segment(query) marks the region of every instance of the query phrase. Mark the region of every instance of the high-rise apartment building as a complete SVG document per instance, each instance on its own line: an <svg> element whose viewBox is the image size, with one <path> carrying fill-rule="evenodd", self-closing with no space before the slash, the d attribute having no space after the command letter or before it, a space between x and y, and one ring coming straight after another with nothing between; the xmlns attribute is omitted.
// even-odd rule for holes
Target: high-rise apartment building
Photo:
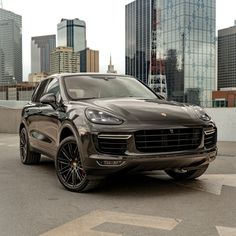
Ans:
<svg viewBox="0 0 236 236"><path fill-rule="evenodd" d="M22 17L12 12L0 8L0 84L7 84L11 83L15 81L19 82L22 81Z"/></svg>
<svg viewBox="0 0 236 236"><path fill-rule="evenodd" d="M56 47L56 35L47 35L45 36L32 37L31 40L31 73L49 73L50 71L50 54Z"/></svg>
<svg viewBox="0 0 236 236"><path fill-rule="evenodd" d="M86 50L80 51L80 71L83 72L99 72L99 51L95 50L92 50L88 48L84 49Z"/></svg>
<svg viewBox="0 0 236 236"><path fill-rule="evenodd" d="M190 0L186 1L182 0L137 0L126 5L126 74L132 75L141 80L145 83L153 85L153 81L157 81L161 78L167 81L167 90L168 98L182 102L187 102L205 106L211 106L212 92L216 87L216 39L215 35L216 11L216 0Z"/></svg>
<svg viewBox="0 0 236 236"><path fill-rule="evenodd" d="M76 52L81 51L86 49L86 26L85 22L76 18L76 19L71 20L67 19L62 19L60 23L57 26L57 46L71 47Z"/></svg>
<svg viewBox="0 0 236 236"><path fill-rule="evenodd" d="M232 88L232 87L236 88L236 23L235 26L219 30L218 33L218 89L228 88Z"/></svg>
<svg viewBox="0 0 236 236"><path fill-rule="evenodd" d="M73 73L80 72L80 56L79 52L73 52L75 51L71 48L67 47L57 47L51 52L50 59L50 74L61 73Z"/></svg>

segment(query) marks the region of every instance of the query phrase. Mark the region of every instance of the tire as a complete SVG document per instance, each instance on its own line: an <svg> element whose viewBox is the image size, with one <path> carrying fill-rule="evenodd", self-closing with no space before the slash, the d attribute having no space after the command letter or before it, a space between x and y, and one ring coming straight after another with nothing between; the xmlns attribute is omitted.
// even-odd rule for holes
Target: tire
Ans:
<svg viewBox="0 0 236 236"><path fill-rule="evenodd" d="M190 180L195 179L199 177L204 174L207 169L209 165L209 164L202 166L199 168L195 170L189 170L183 171L176 169L169 170L165 170L166 173L171 177L176 180Z"/></svg>
<svg viewBox="0 0 236 236"><path fill-rule="evenodd" d="M30 150L30 145L28 135L25 127L21 129L20 134L20 155L21 161L23 164L30 165L34 165L39 163L40 162L41 154L39 153L34 152Z"/></svg>
<svg viewBox="0 0 236 236"><path fill-rule="evenodd" d="M97 186L98 181L94 181L88 180L87 175L83 167L79 150L76 140L73 136L71 136L66 138L60 143L55 161L55 167L57 176L61 184L68 190L74 192L84 192L92 189L96 186Z"/></svg>

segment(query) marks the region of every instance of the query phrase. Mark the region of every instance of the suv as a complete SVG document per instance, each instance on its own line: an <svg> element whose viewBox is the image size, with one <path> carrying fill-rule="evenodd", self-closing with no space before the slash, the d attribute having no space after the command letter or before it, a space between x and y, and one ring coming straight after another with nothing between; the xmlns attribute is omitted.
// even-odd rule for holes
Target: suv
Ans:
<svg viewBox="0 0 236 236"><path fill-rule="evenodd" d="M53 75L39 83L32 96L32 100L22 109L22 119L19 130L20 138L20 156L23 164L39 164L41 154L54 159L56 172L59 180L66 189L73 191L82 192L91 188L100 180L108 175L126 171L164 170L167 174L176 179L193 179L202 175L206 170L210 162L214 160L217 154L217 129L213 121L203 109L196 106L167 101L136 79L128 76L109 74L65 74Z"/></svg>

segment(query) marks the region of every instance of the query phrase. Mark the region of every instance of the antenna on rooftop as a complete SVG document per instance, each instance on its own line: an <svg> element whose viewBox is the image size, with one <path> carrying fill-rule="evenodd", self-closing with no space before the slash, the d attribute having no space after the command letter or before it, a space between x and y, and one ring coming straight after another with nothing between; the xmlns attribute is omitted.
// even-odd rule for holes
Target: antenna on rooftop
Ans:
<svg viewBox="0 0 236 236"><path fill-rule="evenodd" d="M0 8L4 9L3 8L3 4L2 0L0 0Z"/></svg>

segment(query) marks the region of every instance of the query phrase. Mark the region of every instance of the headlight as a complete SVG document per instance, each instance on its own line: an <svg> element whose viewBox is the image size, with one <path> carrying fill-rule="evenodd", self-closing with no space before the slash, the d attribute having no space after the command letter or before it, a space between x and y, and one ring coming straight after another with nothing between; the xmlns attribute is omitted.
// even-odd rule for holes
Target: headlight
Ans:
<svg viewBox="0 0 236 236"><path fill-rule="evenodd" d="M206 113L204 109L198 106L195 106L193 107L194 111L201 120L206 121L210 121L211 119L211 117Z"/></svg>
<svg viewBox="0 0 236 236"><path fill-rule="evenodd" d="M92 122L93 123L99 124L112 125L119 125L123 123L123 120L107 112L102 111L94 109L92 109L88 108L87 110L86 108L85 114L88 120Z"/></svg>

